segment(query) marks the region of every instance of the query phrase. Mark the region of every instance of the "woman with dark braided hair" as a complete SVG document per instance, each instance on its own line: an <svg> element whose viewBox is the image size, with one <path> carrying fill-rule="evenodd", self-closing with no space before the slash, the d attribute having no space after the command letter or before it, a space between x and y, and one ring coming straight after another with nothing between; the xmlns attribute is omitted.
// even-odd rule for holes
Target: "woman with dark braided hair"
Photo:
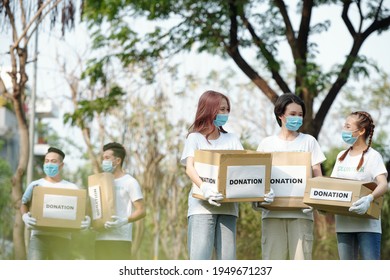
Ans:
<svg viewBox="0 0 390 280"><path fill-rule="evenodd" d="M361 111L351 113L347 118L342 133L343 140L351 146L346 150L342 151L338 154L336 162L332 172L331 177L335 177L355 180L368 181L375 181L378 185L371 194L362 197L358 200L350 207L349 211L362 215L366 213L370 205L373 200L380 197L386 193L388 189L387 178L387 171L382 157L376 150L371 147L374 130L375 126L369 113ZM336 215L336 228L339 257L343 260L349 260L358 259L360 254L360 259L380 259L381 237L381 220L361 217L353 217L341 215Z"/></svg>

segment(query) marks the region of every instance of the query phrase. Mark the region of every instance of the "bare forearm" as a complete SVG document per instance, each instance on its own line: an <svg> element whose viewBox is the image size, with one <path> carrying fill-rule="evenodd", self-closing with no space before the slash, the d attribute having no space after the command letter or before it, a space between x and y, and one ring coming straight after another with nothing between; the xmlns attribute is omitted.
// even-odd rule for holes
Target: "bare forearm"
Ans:
<svg viewBox="0 0 390 280"><path fill-rule="evenodd" d="M313 177L317 177L322 176L321 164L320 166L320 164L317 164L313 166L312 169L313 173Z"/></svg>
<svg viewBox="0 0 390 280"><path fill-rule="evenodd" d="M20 208L20 211L22 215L29 212L29 209L27 205L26 204L22 204Z"/></svg>
<svg viewBox="0 0 390 280"><path fill-rule="evenodd" d="M383 174L379 175L376 178L377 187L375 189L372 194L374 197L374 199L380 197L385 194L388 190L388 185L386 176Z"/></svg>
<svg viewBox="0 0 390 280"><path fill-rule="evenodd" d="M132 215L128 217L128 222L131 223L141 219L145 217L146 215L146 213L145 212L137 211L132 214Z"/></svg>
<svg viewBox="0 0 390 280"><path fill-rule="evenodd" d="M143 200L137 200L139 201L135 201L134 204L135 208L131 215L128 218L128 222L131 223L141 219L145 217L146 215L146 213L144 205Z"/></svg>
<svg viewBox="0 0 390 280"><path fill-rule="evenodd" d="M186 169L186 173L189 177L193 183L195 183L199 188L202 183L202 181L197 172L195 169L194 165L193 158L188 158L187 161Z"/></svg>

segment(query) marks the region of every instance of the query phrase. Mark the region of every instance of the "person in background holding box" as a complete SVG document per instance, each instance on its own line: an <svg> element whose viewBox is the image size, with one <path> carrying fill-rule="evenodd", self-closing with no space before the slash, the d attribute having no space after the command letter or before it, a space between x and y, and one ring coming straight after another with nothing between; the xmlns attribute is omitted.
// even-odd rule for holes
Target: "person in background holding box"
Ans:
<svg viewBox="0 0 390 280"><path fill-rule="evenodd" d="M28 186L22 197L22 204L20 209L25 226L32 230L28 250L28 259L33 260L66 260L71 259L72 256L70 251L71 233L63 231L48 231L35 229L36 219L32 217L29 208L32 200L33 190L35 186L40 186L58 188L78 189L78 187L74 184L62 179L60 172L63 168L65 155L62 150L52 147L50 147L45 157L43 168L43 170L47 177L31 182ZM85 216L85 220L81 224L81 229L85 229L89 228L91 221L90 216Z"/></svg>
<svg viewBox="0 0 390 280"><path fill-rule="evenodd" d="M362 111L358 111L350 114L346 119L342 133L342 138L350 147L346 150L340 152L332 172L331 177L335 177L355 180L368 181L374 181L378 184L372 194L362 197L351 205L349 211L362 215L366 213L372 201L386 193L388 189L387 176L387 171L381 155L371 147L374 130L375 126L369 113ZM376 260L380 259L381 237L381 219L375 219L335 215L339 257L343 260L353 260L358 259L359 253L361 258L366 260L371 259Z"/></svg>
<svg viewBox="0 0 390 280"><path fill-rule="evenodd" d="M132 225L135 221L142 219L146 216L142 191L138 181L130 175L124 172L122 168L124 160L126 156L126 150L121 144L113 142L103 146L103 157L102 168L104 172L111 172L114 176L115 197L116 205L116 215L111 217L112 220L105 223L105 230L97 232L95 244L95 258L98 260L126 260L131 259Z"/></svg>
<svg viewBox="0 0 390 280"><path fill-rule="evenodd" d="M282 260L286 259L303 260L308 260L312 259L313 233L314 228L313 223L313 208L300 210L284 211L271 211L258 207L256 203L254 207L257 211L262 209L262 257L266 260ZM305 104L301 98L291 93L287 93L280 96L275 103L274 112L277 122L281 129L278 135L270 136L262 140L256 151L267 152L311 152L311 160L313 176L322 176L321 163L326 159L316 139L310 135L297 132L302 125L305 114ZM274 198L272 188L270 193L265 195L269 198Z"/></svg>
<svg viewBox="0 0 390 280"><path fill-rule="evenodd" d="M200 97L194 122L189 129L181 159L181 163L186 166L186 173L195 185L200 188L206 201L192 197L192 192L190 192L188 200L188 242L189 258L192 260L204 260L212 258L213 248L215 248L217 259L236 259L236 222L238 215L238 203L218 203L223 198L222 194L215 192L210 183L203 182L197 173L194 166L194 158L195 150L205 149L210 150L244 150L238 137L233 134L226 132L223 128L228 118L231 109L229 99L224 95L218 92L212 91L206 91Z"/></svg>

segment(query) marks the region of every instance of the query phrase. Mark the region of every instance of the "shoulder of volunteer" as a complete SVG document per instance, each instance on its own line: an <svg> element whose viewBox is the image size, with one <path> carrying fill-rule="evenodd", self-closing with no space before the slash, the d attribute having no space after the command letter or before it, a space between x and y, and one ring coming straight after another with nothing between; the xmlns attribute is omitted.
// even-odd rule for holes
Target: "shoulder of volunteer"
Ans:
<svg viewBox="0 0 390 280"><path fill-rule="evenodd" d="M40 179L32 181L28 186L29 187L34 187L38 185L43 184L41 183L45 180L42 178L40 178Z"/></svg>
<svg viewBox="0 0 390 280"><path fill-rule="evenodd" d="M299 132L299 135L297 136L305 137L309 139L317 141L315 137L310 134Z"/></svg>
<svg viewBox="0 0 390 280"><path fill-rule="evenodd" d="M192 132L190 133L189 133L187 138L194 138L202 136L202 134L198 132Z"/></svg>
<svg viewBox="0 0 390 280"><path fill-rule="evenodd" d="M126 180L128 180L132 182L137 182L138 184L138 181L135 177L128 173L126 173L125 176Z"/></svg>
<svg viewBox="0 0 390 280"><path fill-rule="evenodd" d="M188 144L192 145L196 143L203 137L204 137L201 133L197 132L192 132L185 138L185 142Z"/></svg>
<svg viewBox="0 0 390 280"><path fill-rule="evenodd" d="M131 185L138 185L138 186L140 185L137 179L128 173L125 173L121 178L117 178L123 180L127 182Z"/></svg>

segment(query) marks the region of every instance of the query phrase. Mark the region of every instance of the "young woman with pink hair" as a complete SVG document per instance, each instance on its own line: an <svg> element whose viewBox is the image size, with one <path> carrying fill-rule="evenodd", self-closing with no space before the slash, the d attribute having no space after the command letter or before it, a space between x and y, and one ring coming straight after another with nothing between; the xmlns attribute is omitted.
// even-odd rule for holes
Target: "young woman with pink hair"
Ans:
<svg viewBox="0 0 390 280"><path fill-rule="evenodd" d="M210 184L201 180L194 167L194 158L195 150L205 149L210 150L242 150L243 148L238 137L224 130L223 126L228 119L231 107L229 100L226 96L218 92L212 91L206 91L200 97L194 122L189 129L181 159L181 163L186 166L186 172L191 180L202 192L206 200L202 200L192 197L192 192L189 193L188 204L188 247L190 260L199 259L203 260L212 258L214 248L217 259L236 259L236 222L238 215L238 203L218 203L223 198L221 194L213 191Z"/></svg>

